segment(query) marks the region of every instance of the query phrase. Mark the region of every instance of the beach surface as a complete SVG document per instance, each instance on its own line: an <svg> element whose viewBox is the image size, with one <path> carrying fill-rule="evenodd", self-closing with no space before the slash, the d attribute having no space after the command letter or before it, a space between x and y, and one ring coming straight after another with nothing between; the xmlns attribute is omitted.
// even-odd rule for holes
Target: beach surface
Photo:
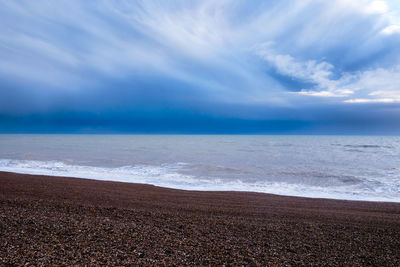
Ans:
<svg viewBox="0 0 400 267"><path fill-rule="evenodd" d="M101 181L73 178L28 175L0 172L0 265L80 265L186 265L313 266L400 266L400 203L369 202L288 197L261 193L188 191L163 188L150 185Z"/></svg>

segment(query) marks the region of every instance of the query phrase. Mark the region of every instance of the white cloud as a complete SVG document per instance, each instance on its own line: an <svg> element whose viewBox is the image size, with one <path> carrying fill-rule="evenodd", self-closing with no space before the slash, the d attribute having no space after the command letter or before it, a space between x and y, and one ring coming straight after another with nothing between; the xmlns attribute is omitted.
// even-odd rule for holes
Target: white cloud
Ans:
<svg viewBox="0 0 400 267"><path fill-rule="evenodd" d="M324 97L345 97L350 95L354 93L353 91L349 90L344 90L326 91L313 91L309 90L309 91L303 89L299 92L297 94L309 96Z"/></svg>
<svg viewBox="0 0 400 267"><path fill-rule="evenodd" d="M400 102L400 66L398 66L393 68L387 69L380 68L351 74L352 78L348 82L343 84L347 89L354 92L354 97L344 100L345 103L389 103ZM334 91L336 92L341 89L339 87Z"/></svg>
<svg viewBox="0 0 400 267"><path fill-rule="evenodd" d="M374 1L370 3L365 7L364 11L369 14L383 14L387 12L388 12L389 8L387 2L385 1Z"/></svg>
<svg viewBox="0 0 400 267"><path fill-rule="evenodd" d="M377 99L350 99L343 101L346 103L360 103L391 103L400 102L400 99L381 98L375 98Z"/></svg>
<svg viewBox="0 0 400 267"><path fill-rule="evenodd" d="M400 26L398 25L391 25L387 27L382 30L381 33L388 35L395 34L400 34Z"/></svg>
<svg viewBox="0 0 400 267"><path fill-rule="evenodd" d="M354 90L344 87L348 84L355 78L349 74L342 74L339 79L332 79L334 69L333 65L325 61L308 60L304 61L298 60L290 55L285 55L277 54L272 48L272 43L265 43L255 47L255 52L262 58L274 67L280 74L294 78L305 82L309 82L315 84L314 89L297 88L300 90L297 94L310 96L327 97L345 97L354 93Z"/></svg>
<svg viewBox="0 0 400 267"><path fill-rule="evenodd" d="M354 75L357 79L348 86L355 89L362 90L369 96L398 95L400 94L400 65L395 67L388 69L381 68L360 72Z"/></svg>
<svg viewBox="0 0 400 267"><path fill-rule="evenodd" d="M254 47L256 54L257 54L266 61L273 65L279 73L289 76L307 81L318 83L324 83L332 74L333 65L330 64L324 61L318 62L315 60L301 61L297 60L290 55L286 54L279 54L274 51L272 47L273 46L271 42L268 42L263 44L257 45Z"/></svg>
<svg viewBox="0 0 400 267"><path fill-rule="evenodd" d="M327 62L314 60L302 61L296 59L290 55L284 55L278 54L272 49L273 45L269 42L255 47L256 53L267 62L273 66L280 74L303 81L313 83L314 87L310 89L298 88L298 92L294 93L300 95L313 97L334 98L342 98L344 103L387 103L400 102L400 65L389 69L381 68L351 73L342 72L337 79L333 78L335 69L333 65Z"/></svg>

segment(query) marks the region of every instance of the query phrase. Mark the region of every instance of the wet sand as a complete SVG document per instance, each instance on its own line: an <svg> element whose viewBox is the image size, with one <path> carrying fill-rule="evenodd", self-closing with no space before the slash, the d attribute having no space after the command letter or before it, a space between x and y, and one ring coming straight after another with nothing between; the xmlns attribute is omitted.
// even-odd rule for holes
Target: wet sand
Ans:
<svg viewBox="0 0 400 267"><path fill-rule="evenodd" d="M152 265L191 265L310 266L400 266L400 203L387 203L318 199L279 196L267 194L240 192L209 192L174 190L147 185L100 181L84 179L26 175L0 172L0 265L23 265L27 263L35 265Z"/></svg>

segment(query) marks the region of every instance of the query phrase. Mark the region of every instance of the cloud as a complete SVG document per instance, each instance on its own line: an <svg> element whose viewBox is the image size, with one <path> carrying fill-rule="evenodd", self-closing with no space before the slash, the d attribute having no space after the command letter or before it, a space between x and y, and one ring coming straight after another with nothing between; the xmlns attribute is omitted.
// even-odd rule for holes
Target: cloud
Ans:
<svg viewBox="0 0 400 267"><path fill-rule="evenodd" d="M335 90L335 92L331 91L310 91L302 90L297 94L309 96L326 97L345 97L350 95L354 93L353 91L349 90Z"/></svg>
<svg viewBox="0 0 400 267"><path fill-rule="evenodd" d="M297 88L298 94L311 96L328 97L340 97L347 96L353 93L353 91L348 89L342 88L344 84L348 83L354 78L348 74L344 74L338 79L334 79L334 66L326 61L321 61L311 60L303 61L297 60L290 55L286 55L276 54L271 47L271 43L266 44L258 45L255 49L256 53L281 74L289 77L313 84L314 89L312 90L301 88Z"/></svg>
<svg viewBox="0 0 400 267"><path fill-rule="evenodd" d="M385 34L389 35L394 34L400 34L400 26L398 25L391 25L387 27L382 30L382 33Z"/></svg>
<svg viewBox="0 0 400 267"><path fill-rule="evenodd" d="M338 80L330 81L331 88L326 91L309 91L303 90L297 93L303 95L325 97L339 97L344 98L343 102L348 103L392 103L399 102L400 98L400 65L391 69L378 69L359 72L352 74L344 73ZM361 98L354 98L356 97L363 97Z"/></svg>
<svg viewBox="0 0 400 267"><path fill-rule="evenodd" d="M383 14L387 12L388 12L389 8L386 2L387 1L373 1L366 6L364 11L369 14Z"/></svg>
<svg viewBox="0 0 400 267"><path fill-rule="evenodd" d="M297 88L296 93L300 95L307 96L329 98L343 98L345 103L390 103L397 102L400 97L400 65L387 69L379 68L370 70L354 72L336 72L333 65L323 60L319 61L313 60L301 61L296 59L290 55L284 55L278 54L273 50L271 42L255 46L255 52L278 72L293 79L298 79L313 84L313 89L301 88ZM367 97L369 98L353 98L358 96Z"/></svg>
<svg viewBox="0 0 400 267"><path fill-rule="evenodd" d="M1 1L0 9L0 113L37 112L54 112L62 110L88 110L95 113L107 110L123 110L131 115L143 107L156 110L176 109L216 116L241 116L263 118L280 117L299 118L317 106L323 111L329 103L329 111L356 103L389 104L398 103L400 54L400 18L396 1L341 0L331 1L302 0L264 1L253 2L238 0L188 2L184 1L166 2L153 0L122 1L106 0L95 3L79 0L53 2L41 0L34 2L29 1Z"/></svg>
<svg viewBox="0 0 400 267"><path fill-rule="evenodd" d="M318 62L314 60L310 60L302 62L297 60L290 55L287 54L283 55L274 53L270 47L272 45L268 43L266 44L258 45L255 49L257 54L269 63L273 65L279 73L285 75L319 84L324 82L329 79L332 74L333 65L330 64L324 61Z"/></svg>
<svg viewBox="0 0 400 267"><path fill-rule="evenodd" d="M350 103L390 103L399 102L400 98L400 65L389 69L383 69L381 68L358 73L356 76L356 80L352 83L348 84L348 88L357 91L356 97L357 96L361 98L357 99L348 99L343 102Z"/></svg>
<svg viewBox="0 0 400 267"><path fill-rule="evenodd" d="M400 99L384 98L376 98L372 99L350 99L343 101L346 103L391 103L400 102Z"/></svg>

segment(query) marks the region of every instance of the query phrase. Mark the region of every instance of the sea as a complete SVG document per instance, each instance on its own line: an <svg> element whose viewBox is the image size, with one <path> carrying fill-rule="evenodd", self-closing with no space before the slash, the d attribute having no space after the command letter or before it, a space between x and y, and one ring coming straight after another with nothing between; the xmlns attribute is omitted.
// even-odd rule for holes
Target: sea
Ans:
<svg viewBox="0 0 400 267"><path fill-rule="evenodd" d="M259 192L293 196L355 200L400 202L400 137L388 136L337 136L249 135L58 135L54 134L44 135L35 134L8 135L2 134L0 138L0 171L33 174L86 178L102 180L152 184L165 187L190 190L243 191Z"/></svg>

